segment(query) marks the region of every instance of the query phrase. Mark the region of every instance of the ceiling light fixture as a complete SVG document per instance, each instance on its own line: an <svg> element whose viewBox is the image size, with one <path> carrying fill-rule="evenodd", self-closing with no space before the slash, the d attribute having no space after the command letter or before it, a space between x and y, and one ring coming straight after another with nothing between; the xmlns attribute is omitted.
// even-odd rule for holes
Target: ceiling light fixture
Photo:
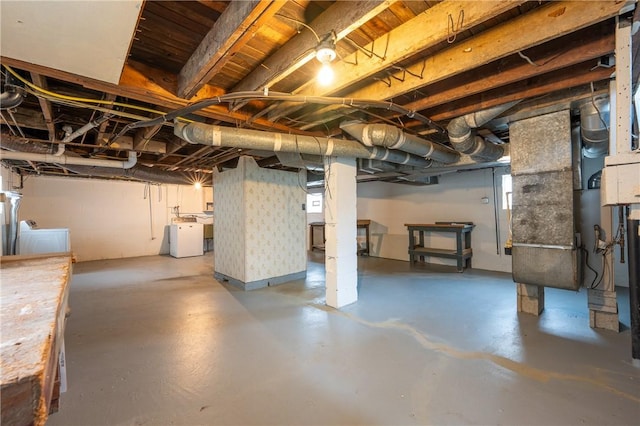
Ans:
<svg viewBox="0 0 640 426"><path fill-rule="evenodd" d="M316 59L322 64L317 76L317 79L320 84L324 86L331 84L334 78L334 73L330 63L336 58L335 43L336 37L335 32L332 31L321 40L316 48Z"/></svg>

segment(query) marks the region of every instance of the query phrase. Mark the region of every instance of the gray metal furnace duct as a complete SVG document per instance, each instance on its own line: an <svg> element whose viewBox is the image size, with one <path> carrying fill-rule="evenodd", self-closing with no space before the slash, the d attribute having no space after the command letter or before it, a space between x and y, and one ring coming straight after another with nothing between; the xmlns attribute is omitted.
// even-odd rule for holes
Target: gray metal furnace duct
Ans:
<svg viewBox="0 0 640 426"><path fill-rule="evenodd" d="M454 150L447 147L404 132L398 128L390 125L377 123L375 124L368 124L357 121L350 121L339 124L341 129L368 147L378 146L394 150L398 150L447 164L454 163L460 158L460 154Z"/></svg>
<svg viewBox="0 0 640 426"><path fill-rule="evenodd" d="M6 82L3 89L4 89L0 95L0 110L12 109L15 108L21 104L25 96L23 87L18 86L17 82L13 76L8 75Z"/></svg>
<svg viewBox="0 0 640 426"><path fill-rule="evenodd" d="M475 161L495 161L503 156L503 147L489 142L477 135L475 130L509 109L520 101L514 101L484 110L468 114L451 120L447 127L450 141L454 148L458 151L470 155Z"/></svg>
<svg viewBox="0 0 640 426"><path fill-rule="evenodd" d="M160 184L183 185L194 185L193 179L183 173L175 172L171 172L141 165L137 165L132 168L128 169L82 166L65 166L69 171L83 175L94 177L135 179L144 182L151 182Z"/></svg>
<svg viewBox="0 0 640 426"><path fill-rule="evenodd" d="M582 152L585 157L590 158L597 158L606 155L608 151L609 139L610 104L607 96L601 96L587 101L580 106L580 132L582 139Z"/></svg>
<svg viewBox="0 0 640 426"><path fill-rule="evenodd" d="M285 134L193 123L188 124L176 123L174 127L174 134L189 143L246 149L253 149L277 152L289 152L313 155L377 159L399 164L403 164L418 167L428 167L431 163L430 161L404 152L394 151L377 147L366 147L356 141L300 135Z"/></svg>
<svg viewBox="0 0 640 426"><path fill-rule="evenodd" d="M534 117L510 123L511 166L513 190L512 223L512 272L514 281L518 283L574 290L578 289L581 283L579 253L576 241L576 218L574 200L574 168L570 111L565 110L558 112Z"/></svg>

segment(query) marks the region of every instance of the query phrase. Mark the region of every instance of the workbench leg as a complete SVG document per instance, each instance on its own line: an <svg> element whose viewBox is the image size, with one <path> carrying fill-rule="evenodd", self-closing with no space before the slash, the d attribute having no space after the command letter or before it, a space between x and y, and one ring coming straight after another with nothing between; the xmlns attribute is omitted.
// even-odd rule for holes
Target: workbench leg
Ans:
<svg viewBox="0 0 640 426"><path fill-rule="evenodd" d="M457 269L458 273L463 272L464 268L463 251L464 253L463 237L462 233L460 230L456 231L456 243L457 265Z"/></svg>
<svg viewBox="0 0 640 426"><path fill-rule="evenodd" d="M413 253L413 251L415 247L415 240L414 231L410 229L409 230L409 245L408 249L409 253L409 259L411 265L415 262L415 256Z"/></svg>
<svg viewBox="0 0 640 426"><path fill-rule="evenodd" d="M369 225L366 225L365 229L366 231L366 248L364 252L368 257L370 254L370 232Z"/></svg>

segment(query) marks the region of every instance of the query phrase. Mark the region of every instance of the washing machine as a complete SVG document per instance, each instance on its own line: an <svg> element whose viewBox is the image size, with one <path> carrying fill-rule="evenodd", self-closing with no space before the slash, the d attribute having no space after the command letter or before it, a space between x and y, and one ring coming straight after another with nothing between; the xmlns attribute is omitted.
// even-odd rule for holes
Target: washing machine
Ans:
<svg viewBox="0 0 640 426"><path fill-rule="evenodd" d="M18 238L18 254L24 255L25 254L51 253L70 252L70 237L68 228L59 228L43 229L39 228L36 222L32 220L24 220L20 222Z"/></svg>

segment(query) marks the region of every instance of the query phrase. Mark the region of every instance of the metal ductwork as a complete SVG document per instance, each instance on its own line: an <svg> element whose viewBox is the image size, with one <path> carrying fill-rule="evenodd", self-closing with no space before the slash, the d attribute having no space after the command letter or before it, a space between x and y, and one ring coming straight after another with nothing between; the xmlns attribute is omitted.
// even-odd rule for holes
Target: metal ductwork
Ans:
<svg viewBox="0 0 640 426"><path fill-rule="evenodd" d="M285 152L278 152L276 155L279 161L283 166L310 170L318 172L324 172L323 158L321 156L305 154Z"/></svg>
<svg viewBox="0 0 640 426"><path fill-rule="evenodd" d="M576 204L574 200L578 186L574 174L574 158L570 113L567 109L556 112L524 119L510 124L511 166L513 188L512 209L512 270L514 281L518 283L564 289L577 290L581 284L581 269L580 253L576 237Z"/></svg>
<svg viewBox="0 0 640 426"><path fill-rule="evenodd" d="M340 126L341 129L368 147L379 146L389 149L398 150L419 156L425 158L448 164L457 162L460 157L459 153L447 147L404 132L398 128L387 124L368 124L357 121L344 122Z"/></svg>
<svg viewBox="0 0 640 426"><path fill-rule="evenodd" d="M8 75L6 82L4 86L4 91L0 95L0 110L10 109L15 108L21 104L24 98L24 90L19 86L17 82L12 76Z"/></svg>
<svg viewBox="0 0 640 426"><path fill-rule="evenodd" d="M609 141L610 104L607 96L601 96L589 100L580 106L580 132L582 139L582 152L585 157L590 158L597 158L606 155L608 151Z"/></svg>
<svg viewBox="0 0 640 426"><path fill-rule="evenodd" d="M458 151L470 155L475 161L494 161L503 156L503 147L489 142L477 135L475 130L501 114L519 102L518 100L481 111L468 114L451 120L447 128L450 141L454 148Z"/></svg>
<svg viewBox="0 0 640 426"><path fill-rule="evenodd" d="M193 179L183 173L175 172L170 172L141 165L137 165L129 169L110 168L85 166L74 166L66 167L69 171L83 175L94 177L135 179L144 182L151 182L160 184L181 185L193 185Z"/></svg>
<svg viewBox="0 0 640 426"><path fill-rule="evenodd" d="M135 165L137 161L137 153L130 150L127 161L98 159L90 158L76 157L65 155L56 156L51 154L43 153L15 152L5 151L0 151L0 160L11 160L32 161L59 164L62 165L75 165L129 169Z"/></svg>
<svg viewBox="0 0 640 426"><path fill-rule="evenodd" d="M185 124L176 122L173 133L189 143L246 149L255 149L276 152L289 152L314 155L377 159L395 163L418 167L428 167L431 163L430 161L410 154L377 147L366 147L359 143L354 141L302 135L285 134L210 125L195 123Z"/></svg>

